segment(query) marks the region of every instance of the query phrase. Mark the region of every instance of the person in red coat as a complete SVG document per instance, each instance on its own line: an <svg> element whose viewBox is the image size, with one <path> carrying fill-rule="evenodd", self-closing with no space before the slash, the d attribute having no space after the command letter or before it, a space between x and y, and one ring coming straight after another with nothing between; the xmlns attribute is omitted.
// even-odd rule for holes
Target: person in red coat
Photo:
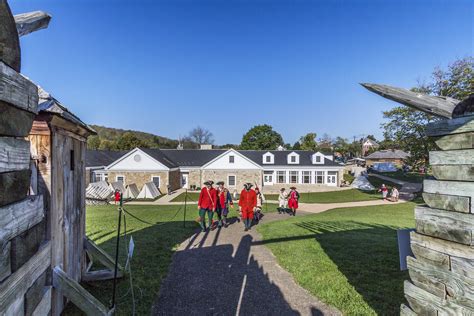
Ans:
<svg viewBox="0 0 474 316"><path fill-rule="evenodd" d="M244 188L241 192L239 199L239 208L242 214L242 218L244 223L245 231L248 231L251 227L252 220L254 216L254 210L257 204L257 199L256 192L251 189L252 185L251 183L244 184Z"/></svg>
<svg viewBox="0 0 474 316"><path fill-rule="evenodd" d="M295 216L296 215L296 211L298 207L298 201L300 196L295 187L291 187L290 190L291 190L289 196L288 202L288 206L291 210L291 215Z"/></svg>
<svg viewBox="0 0 474 316"><path fill-rule="evenodd" d="M201 229L202 233L206 231L205 218L207 212L207 216L208 214L209 227L212 228L212 224L213 214L216 209L217 201L217 193L216 189L212 187L214 181L208 181L204 183L205 187L202 188L199 198L198 203L199 217Z"/></svg>

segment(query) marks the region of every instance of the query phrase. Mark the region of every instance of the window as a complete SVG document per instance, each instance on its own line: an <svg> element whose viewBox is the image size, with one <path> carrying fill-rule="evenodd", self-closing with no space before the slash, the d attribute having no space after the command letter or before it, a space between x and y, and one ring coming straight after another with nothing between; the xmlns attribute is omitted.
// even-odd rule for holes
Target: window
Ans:
<svg viewBox="0 0 474 316"><path fill-rule="evenodd" d="M315 157L315 161L318 163L322 162L321 161L321 156L317 155Z"/></svg>
<svg viewBox="0 0 474 316"><path fill-rule="evenodd" d="M268 163L272 162L271 161L271 156L267 155L265 158L265 161Z"/></svg>
<svg viewBox="0 0 474 316"><path fill-rule="evenodd" d="M234 187L236 184L236 176L234 175L229 175L228 178L228 184L230 187Z"/></svg>
<svg viewBox="0 0 474 316"><path fill-rule="evenodd" d="M286 183L286 171L277 171L277 183Z"/></svg>
<svg viewBox="0 0 474 316"><path fill-rule="evenodd" d="M235 159L235 156L231 155L230 157L229 155L229 163L234 163Z"/></svg>
<svg viewBox="0 0 474 316"><path fill-rule="evenodd" d="M324 171L316 171L315 174L315 181L316 179L315 183L318 184L324 184Z"/></svg>
<svg viewBox="0 0 474 316"><path fill-rule="evenodd" d="M158 176L152 176L152 180L151 178L152 181L159 190L160 187L160 177Z"/></svg>
<svg viewBox="0 0 474 316"><path fill-rule="evenodd" d="M108 183L108 174L102 174L102 177L103 181L107 181Z"/></svg>
<svg viewBox="0 0 474 316"><path fill-rule="evenodd" d="M273 171L264 171L264 183L270 184L273 183Z"/></svg>
<svg viewBox="0 0 474 316"><path fill-rule="evenodd" d="M272 153L268 152L263 155L263 163L266 164L273 164L274 162L274 155Z"/></svg>
<svg viewBox="0 0 474 316"><path fill-rule="evenodd" d="M303 171L303 177L302 175L303 183L306 184L310 184L311 182L311 171Z"/></svg>
<svg viewBox="0 0 474 316"><path fill-rule="evenodd" d="M290 183L298 183L299 181L299 172L297 171L290 171L289 177L290 181Z"/></svg>
<svg viewBox="0 0 474 316"><path fill-rule="evenodd" d="M124 183L125 181L125 176L119 175L121 176L116 176L116 180L117 182L121 182Z"/></svg>
<svg viewBox="0 0 474 316"><path fill-rule="evenodd" d="M336 184L337 175L337 171L328 171L327 179L327 183L330 184Z"/></svg>
<svg viewBox="0 0 474 316"><path fill-rule="evenodd" d="M296 163L296 156L292 156L291 155L290 160L292 163Z"/></svg>
<svg viewBox="0 0 474 316"><path fill-rule="evenodd" d="M297 153L293 152L291 153L287 156L287 160L288 164L298 164L299 162L299 155Z"/></svg>

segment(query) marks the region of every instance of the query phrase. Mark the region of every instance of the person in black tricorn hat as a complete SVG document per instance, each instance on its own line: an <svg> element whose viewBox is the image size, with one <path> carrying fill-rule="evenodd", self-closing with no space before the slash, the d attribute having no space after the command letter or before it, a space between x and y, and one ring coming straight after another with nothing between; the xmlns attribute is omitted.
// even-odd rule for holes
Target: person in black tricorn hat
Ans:
<svg viewBox="0 0 474 316"><path fill-rule="evenodd" d="M296 191L296 187L292 186L294 187L290 187L290 191L291 190L289 194L288 205L291 210L292 213L290 215L296 216L296 211L298 207L298 201L300 197L299 193Z"/></svg>
<svg viewBox="0 0 474 316"><path fill-rule="evenodd" d="M220 181L216 183L218 185L217 192L217 206L216 211L218 218L219 223L218 224L219 227L223 227L221 226L227 227L228 225L227 221L227 217L229 210L229 206L233 208L233 201L231 195L229 191L224 185L225 183L222 181Z"/></svg>
<svg viewBox="0 0 474 316"><path fill-rule="evenodd" d="M251 227L252 222L254 215L254 210L257 204L257 196L254 190L250 189L253 185L249 183L244 184L244 188L241 192L239 200L239 207L242 214L242 218L244 223L245 231L248 231Z"/></svg>
<svg viewBox="0 0 474 316"><path fill-rule="evenodd" d="M205 187L201 190L198 202L199 217L199 221L201 228L202 232L206 231L205 218L207 212L209 223L209 227L212 228L212 223L213 213L216 209L217 199L217 191L212 186L214 182L210 180L205 182L204 183Z"/></svg>

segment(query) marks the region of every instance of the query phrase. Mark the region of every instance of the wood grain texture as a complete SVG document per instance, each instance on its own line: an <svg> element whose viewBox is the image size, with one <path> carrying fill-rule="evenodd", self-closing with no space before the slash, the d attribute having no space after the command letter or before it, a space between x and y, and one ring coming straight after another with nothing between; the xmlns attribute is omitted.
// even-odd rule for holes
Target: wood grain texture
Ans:
<svg viewBox="0 0 474 316"><path fill-rule="evenodd" d="M114 270L115 266L115 261L111 256L98 246L92 241L89 238L85 237L84 240L84 246L85 248L91 256L94 261L98 261L99 262L103 265L111 270ZM118 263L119 272L121 275L123 271L123 267L119 264Z"/></svg>
<svg viewBox="0 0 474 316"><path fill-rule="evenodd" d="M2 60L7 64L18 72L20 72L21 60L21 55L19 39L14 19L10 9L6 0L0 0L0 60Z"/></svg>
<svg viewBox="0 0 474 316"><path fill-rule="evenodd" d="M48 27L51 17L51 16L44 12L40 11L36 11L32 12L25 13L14 15L14 19L16 26L17 32L20 37L31 33Z"/></svg>
<svg viewBox="0 0 474 316"><path fill-rule="evenodd" d="M0 231L0 245L4 244L8 241L29 229L39 223L44 218L43 201L42 196L31 196L22 201L0 208L0 214L3 214L0 218L0 227L3 227Z"/></svg>
<svg viewBox="0 0 474 316"><path fill-rule="evenodd" d="M44 218L41 222L32 227L28 229L24 232L15 237L10 240L11 244L11 266L13 272L17 270L25 263L36 253L43 241L45 241L45 223Z"/></svg>
<svg viewBox="0 0 474 316"><path fill-rule="evenodd" d="M27 291L24 296L25 300L25 316L31 316L39 303L43 298L45 291L50 287L46 284L50 284L50 281L48 277L49 271L45 271L33 284Z"/></svg>
<svg viewBox="0 0 474 316"><path fill-rule="evenodd" d="M401 304L400 309L400 316L416 316L417 314L407 306L405 304Z"/></svg>
<svg viewBox="0 0 474 316"><path fill-rule="evenodd" d="M432 193L449 195L469 197L472 201L474 197L474 182L449 181L435 180L424 180L423 184L424 192L428 193ZM471 202L470 212L474 214L473 204Z"/></svg>
<svg viewBox="0 0 474 316"><path fill-rule="evenodd" d="M426 235L460 243L467 245L474 245L473 235L474 223L474 217L470 214L451 212L438 209L434 209L426 207L418 206L415 209L416 232Z"/></svg>
<svg viewBox="0 0 474 316"><path fill-rule="evenodd" d="M16 107L14 107L4 101L0 101L0 135L10 136L25 137L28 135L31 129L33 121L35 114L31 112L21 110Z"/></svg>
<svg viewBox="0 0 474 316"><path fill-rule="evenodd" d="M435 142L438 147L442 150L449 150L466 149L470 149L474 148L474 132L469 132L467 133L447 135L435 138Z"/></svg>
<svg viewBox="0 0 474 316"><path fill-rule="evenodd" d="M0 61L0 100L5 102L16 108L37 114L38 100L39 100L38 93L38 89L36 85L8 66Z"/></svg>
<svg viewBox="0 0 474 316"><path fill-rule="evenodd" d="M411 243L440 252L453 257L457 257L474 260L474 248L469 246L453 242L427 236L414 232L410 233Z"/></svg>
<svg viewBox="0 0 474 316"><path fill-rule="evenodd" d="M0 307L10 306L15 301L17 297L24 295L29 287L37 280L50 265L51 244L48 242L42 246L38 252L24 265L17 271L8 277L4 282L0 283Z"/></svg>
<svg viewBox="0 0 474 316"><path fill-rule="evenodd" d="M109 270L106 269L102 270L90 271L83 273L82 277L82 281L85 282L91 282L107 280L112 280L114 277L114 270Z"/></svg>
<svg viewBox="0 0 474 316"><path fill-rule="evenodd" d="M0 137L0 172L7 172L12 171L29 169L30 159L30 147L29 142L23 139L12 138L6 137Z"/></svg>
<svg viewBox="0 0 474 316"><path fill-rule="evenodd" d="M41 300L36 307L32 314L34 316L49 315L49 314L51 310L51 296L52 288L51 286L47 286L46 288L45 286L45 291L43 296Z"/></svg>
<svg viewBox="0 0 474 316"><path fill-rule="evenodd" d="M446 299L447 292L446 290L446 286L436 275L434 276L426 271L427 266L425 265L419 264L417 260L412 257L407 257L407 264L411 281L417 286L434 295L443 299Z"/></svg>
<svg viewBox="0 0 474 316"><path fill-rule="evenodd" d="M11 246L10 242L7 242L4 246L0 248L0 256L1 254L0 261L0 282L1 282L8 277L11 273L11 269L10 250Z"/></svg>
<svg viewBox="0 0 474 316"><path fill-rule="evenodd" d="M455 257L454 256L450 258L450 260L451 268L452 272L467 278L474 279L474 259L470 259Z"/></svg>
<svg viewBox="0 0 474 316"><path fill-rule="evenodd" d="M60 268L57 265L53 270L53 287L61 293L75 305L84 312L88 315L109 315L111 314L107 308L98 300L83 288L78 282L71 278Z"/></svg>
<svg viewBox="0 0 474 316"><path fill-rule="evenodd" d="M468 133L474 132L474 116L466 116L448 120L442 120L427 124L426 129L426 134L431 137L449 135L453 134Z"/></svg>
<svg viewBox="0 0 474 316"><path fill-rule="evenodd" d="M474 181L474 163L469 165L433 165L432 167L433 175L436 179L441 180L464 181Z"/></svg>
<svg viewBox="0 0 474 316"><path fill-rule="evenodd" d="M0 173L0 206L2 206L19 201L23 199L27 196L30 179L30 170L21 170L19 171L15 171L3 173Z"/></svg>
<svg viewBox="0 0 474 316"><path fill-rule="evenodd" d="M459 212L466 213L470 213L471 209L471 197L433 193L428 193L424 192L422 195L424 200L427 205L433 208L442 209L449 211Z"/></svg>
<svg viewBox="0 0 474 316"><path fill-rule="evenodd" d="M15 316L22 315L24 310L24 298L20 296L21 297L16 298L9 306L2 310L0 306L0 311L1 315L10 316Z"/></svg>
<svg viewBox="0 0 474 316"><path fill-rule="evenodd" d="M474 149L464 149L460 150L436 151L430 151L429 156L429 163L432 165L474 165Z"/></svg>
<svg viewBox="0 0 474 316"><path fill-rule="evenodd" d="M449 271L450 269L450 256L446 254L420 245L415 243L411 243L411 248L413 253L418 260L429 262L431 264L438 267L438 268L443 269Z"/></svg>

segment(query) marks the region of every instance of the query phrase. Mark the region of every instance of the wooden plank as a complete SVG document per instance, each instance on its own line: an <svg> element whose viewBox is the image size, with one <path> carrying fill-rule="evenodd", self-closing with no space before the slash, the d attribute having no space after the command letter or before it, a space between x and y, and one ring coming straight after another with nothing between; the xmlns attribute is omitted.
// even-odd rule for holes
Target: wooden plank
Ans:
<svg viewBox="0 0 474 316"><path fill-rule="evenodd" d="M48 285L50 284L49 271L45 271L33 284L27 291L24 296L25 300L25 316L31 316L39 303L40 303L44 296L45 292L49 287Z"/></svg>
<svg viewBox="0 0 474 316"><path fill-rule="evenodd" d="M407 306L405 304L401 304L400 309L400 316L416 316L417 314Z"/></svg>
<svg viewBox="0 0 474 316"><path fill-rule="evenodd" d="M11 245L8 241L4 246L0 248L0 255L1 253L0 262L0 282L1 282L5 279L11 274L11 270L10 249Z"/></svg>
<svg viewBox="0 0 474 316"><path fill-rule="evenodd" d="M20 37L31 33L48 27L51 17L51 16L44 12L40 11L35 11L33 12L23 13L14 16L14 20L16 25L17 32Z"/></svg>
<svg viewBox="0 0 474 316"><path fill-rule="evenodd" d="M30 147L29 142L23 139L12 138L6 137L0 137L0 172L7 172L12 171L29 169L30 159Z"/></svg>
<svg viewBox="0 0 474 316"><path fill-rule="evenodd" d="M474 178L474 165L433 165L432 167L433 175L436 179L441 180L466 181L472 181Z"/></svg>
<svg viewBox="0 0 474 316"><path fill-rule="evenodd" d="M433 265L445 270L450 270L450 256L435 250L427 248L415 243L411 243L411 248L415 257L419 260L423 261L428 262Z"/></svg>
<svg viewBox="0 0 474 316"><path fill-rule="evenodd" d="M470 149L474 148L474 131L469 133L455 134L438 137L435 140L436 145L442 150L449 150L466 149Z"/></svg>
<svg viewBox="0 0 474 316"><path fill-rule="evenodd" d="M85 248L89 253L92 257L94 261L98 261L99 262L103 265L111 270L115 270L115 261L111 256L98 246L92 241L89 238L85 237L84 240L84 244ZM119 263L118 268L119 266L119 272L123 272L123 269Z"/></svg>
<svg viewBox="0 0 474 316"><path fill-rule="evenodd" d="M5 102L16 108L37 114L38 100L39 100L38 93L38 89L36 85L8 66L0 61L0 100Z"/></svg>
<svg viewBox="0 0 474 316"><path fill-rule="evenodd" d="M442 209L449 211L459 212L466 213L470 213L471 207L471 198L466 196L459 196L443 194L433 193L429 193L423 192L423 198L426 204L433 208Z"/></svg>
<svg viewBox="0 0 474 316"><path fill-rule="evenodd" d="M30 179L30 170L22 170L18 171L15 171L3 173L0 173L0 206L2 206L15 202L19 201L23 199L27 196Z"/></svg>
<svg viewBox="0 0 474 316"><path fill-rule="evenodd" d="M474 259L470 259L455 257L454 256L450 258L450 261L452 272L463 276L469 278L474 279Z"/></svg>
<svg viewBox="0 0 474 316"><path fill-rule="evenodd" d="M6 0L0 0L0 44L0 60L2 60L9 65L18 72L20 72L21 58L20 46L19 39L16 27L13 16Z"/></svg>
<svg viewBox="0 0 474 316"><path fill-rule="evenodd" d="M16 271L34 255L38 250L42 242L46 240L45 235L45 222L43 219L40 223L30 228L21 234L15 237L10 240L11 244L11 264L12 272Z"/></svg>
<svg viewBox="0 0 474 316"><path fill-rule="evenodd" d="M31 129L35 115L36 114L26 111L24 111L12 106L6 102L0 101L0 135L10 136L25 137L28 135Z"/></svg>
<svg viewBox="0 0 474 316"><path fill-rule="evenodd" d="M102 270L90 271L83 273L82 277L82 281L85 282L92 282L97 281L110 280L114 278L114 270L111 270L106 269ZM117 277L121 277L121 275L119 276Z"/></svg>
<svg viewBox="0 0 474 316"><path fill-rule="evenodd" d="M42 196L31 196L22 201L0 208L0 226L3 230L0 230L0 246L16 236L17 236L40 222L44 218L43 201Z"/></svg>
<svg viewBox="0 0 474 316"><path fill-rule="evenodd" d="M434 209L426 207L418 206L415 209L416 232L426 235L460 243L467 245L474 245L473 235L474 223L474 216L470 214L451 212L438 209Z"/></svg>
<svg viewBox="0 0 474 316"><path fill-rule="evenodd" d="M20 296L14 300L12 304L11 304L5 309L0 309L0 314L3 316L15 316L22 315L24 310L24 298Z"/></svg>
<svg viewBox="0 0 474 316"><path fill-rule="evenodd" d="M464 149L460 150L436 151L430 151L429 156L429 163L432 165L474 165L474 149Z"/></svg>
<svg viewBox="0 0 474 316"><path fill-rule="evenodd" d="M362 83L361 85L373 92L382 96L383 97L429 114L445 118L452 118L452 113L455 107L460 101L452 98L446 97L431 96L423 93L415 92L405 89L380 84Z"/></svg>
<svg viewBox="0 0 474 316"><path fill-rule="evenodd" d="M52 289L51 291L51 286L47 286L45 290L44 294L41 300L36 307L32 314L34 316L38 316L49 315L49 314L51 310L51 295Z"/></svg>
<svg viewBox="0 0 474 316"><path fill-rule="evenodd" d="M426 127L426 134L431 137L449 135L453 134L468 133L474 132L474 115L466 116L448 120L441 120L427 124Z"/></svg>
<svg viewBox="0 0 474 316"><path fill-rule="evenodd" d="M410 234L411 242L412 244L416 244L436 251L444 253L450 256L457 257L474 260L474 248L472 247L457 243L436 238L431 237L416 233L415 231Z"/></svg>
<svg viewBox="0 0 474 316"><path fill-rule="evenodd" d="M454 274L449 271L438 269L428 264L425 264L411 257L407 258L407 262L409 269L418 272L422 277L422 282L413 283L419 287L432 294L442 298L447 298L446 294L450 295L448 299L460 305L474 308L474 279L467 278L460 275Z"/></svg>
<svg viewBox="0 0 474 316"><path fill-rule="evenodd" d="M76 306L88 315L109 315L111 314L107 308L98 300L88 292L76 281L72 279L63 271L57 265L53 270L53 287L59 290L59 292L72 302Z"/></svg>
<svg viewBox="0 0 474 316"><path fill-rule="evenodd" d="M8 306L13 303L18 296L23 296L27 290L43 273L50 265L51 244L48 242L42 246L38 252L24 265L17 271L8 277L4 282L0 283L0 306Z"/></svg>
<svg viewBox="0 0 474 316"><path fill-rule="evenodd" d="M459 196L469 197L472 201L474 197L474 182L449 181L435 180L424 180L423 184L424 192L429 193L433 193L450 195ZM471 202L470 213L474 213L473 203Z"/></svg>

